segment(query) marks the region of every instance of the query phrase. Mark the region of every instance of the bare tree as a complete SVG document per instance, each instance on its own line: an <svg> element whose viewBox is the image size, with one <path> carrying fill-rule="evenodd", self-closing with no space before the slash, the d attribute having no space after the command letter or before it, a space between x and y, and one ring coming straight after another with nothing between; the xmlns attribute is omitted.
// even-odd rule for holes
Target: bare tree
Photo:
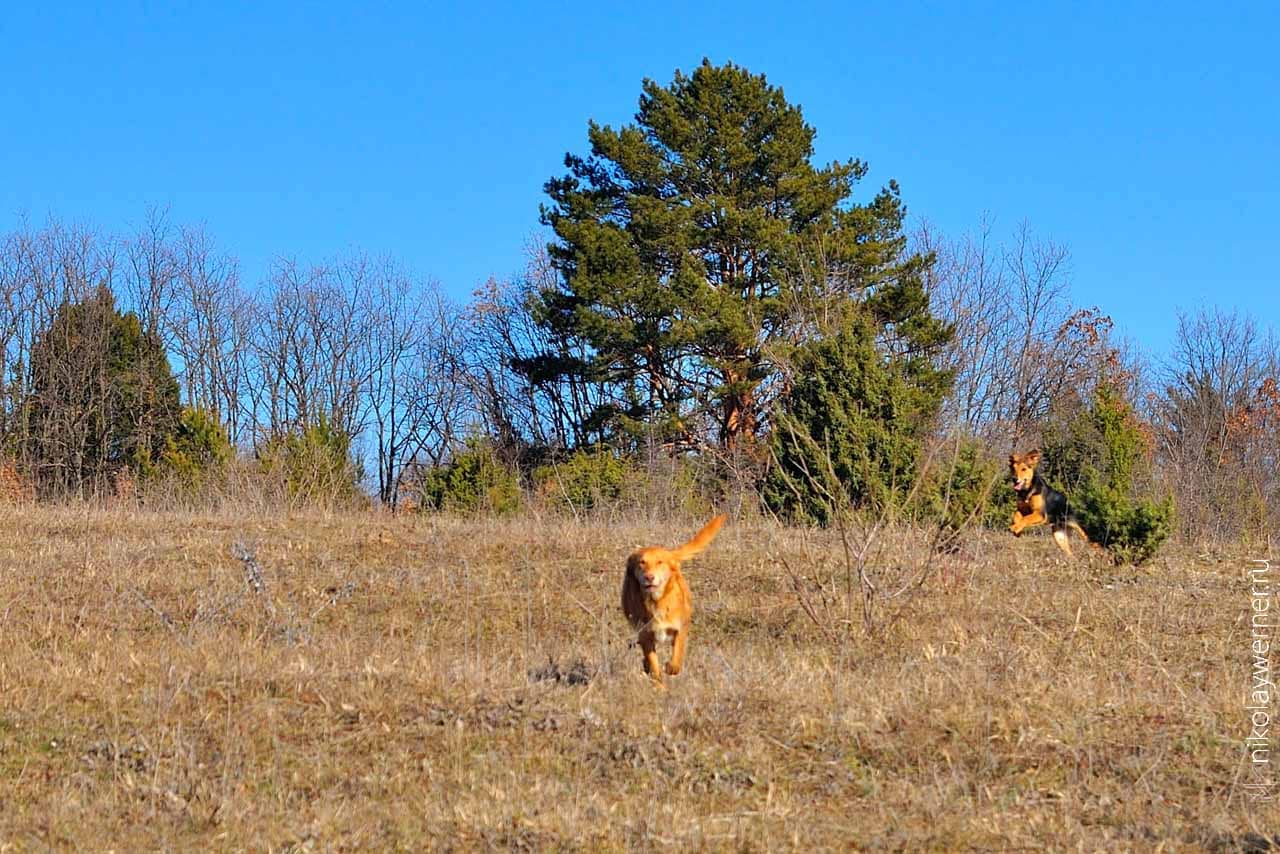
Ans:
<svg viewBox="0 0 1280 854"><path fill-rule="evenodd" d="M947 362L955 376L952 393L944 410L947 420L967 433L978 434L1007 417L1008 400L1012 386L1009 333L1016 328L1016 315L1005 267L992 243L990 221L984 218L978 231L951 242L926 225L917 233L916 240L921 250L934 254L936 261L929 274L930 297L935 309L953 325L955 333L948 347Z"/></svg>
<svg viewBox="0 0 1280 854"><path fill-rule="evenodd" d="M1280 438L1280 394L1276 393L1280 370L1275 334L1262 331L1250 317L1204 308L1193 314L1180 314L1173 349L1163 368L1163 389L1156 402L1158 449L1165 475L1175 495L1184 534L1194 538L1226 539L1238 536L1250 528L1256 533L1278 517L1273 508L1280 497L1276 476Z"/></svg>
<svg viewBox="0 0 1280 854"><path fill-rule="evenodd" d="M950 242L926 226L915 235L918 246L937 255L928 288L937 311L956 327L947 361L957 377L945 411L948 423L964 432L983 436L996 444L1015 443L1033 437L1054 408L1068 401L1085 399L1100 377L1133 377L1137 355L1116 346L1111 319L1097 309L1076 308L1069 297L1069 251L1059 243L1037 237L1027 223L1020 223L1007 244L993 241L991 220L984 219L975 233Z"/></svg>
<svg viewBox="0 0 1280 854"><path fill-rule="evenodd" d="M562 371L545 370L545 359L538 360L539 354L556 353L561 360L588 363L591 357L581 343L555 339L534 317L535 298L542 290L554 287L557 275L541 243L531 242L527 247L527 263L522 275L507 283L492 279L475 292L467 311L466 371L483 428L509 451L526 446L572 448L603 439L589 417L609 402L605 386Z"/></svg>
<svg viewBox="0 0 1280 854"><path fill-rule="evenodd" d="M58 414L59 424L34 423L31 406L35 375L33 354L63 306L85 302L98 288L111 286L115 273L117 255L114 243L84 226L64 224L52 219L37 230L25 225L7 240L5 256L7 305L5 324L8 336L5 359L8 369L6 401L10 446L20 450L24 471L34 472L38 465L36 452L44 430L56 428L66 446L61 457L51 456L60 465L82 471L82 451L89 438L89 413L68 409ZM46 365L43 370L60 372L57 378L87 387L95 375L90 364L54 364ZM92 352L92 342L85 342L86 349ZM61 376L68 372L78 372L77 376ZM76 423L63 423L68 418Z"/></svg>
<svg viewBox="0 0 1280 854"><path fill-rule="evenodd" d="M12 438L18 429L20 408L26 384L27 343L23 337L31 310L31 278L29 274L26 248L28 236L19 231L5 236L0 243L0 439Z"/></svg>
<svg viewBox="0 0 1280 854"><path fill-rule="evenodd" d="M451 449L469 416L471 386L463 372L463 338L460 313L444 298L436 285L414 278L390 259L353 255L308 267L288 259L276 263L267 292L256 308L251 360L243 386L251 397L245 408L255 414L261 437L281 436L325 421L341 431L376 464L379 498L394 506L405 469L419 462L439 462Z"/></svg>
<svg viewBox="0 0 1280 854"><path fill-rule="evenodd" d="M246 365L254 308L251 297L240 289L238 265L234 258L220 250L202 227L181 229L174 251L176 274L173 302L167 314L167 338L179 364L179 373L187 406L207 411L225 426L232 441L238 442L246 438L246 428L250 420L245 399Z"/></svg>
<svg viewBox="0 0 1280 854"><path fill-rule="evenodd" d="M366 256L357 256L307 268L288 258L277 262L272 272L268 293L260 310L254 344L266 412L257 412L271 435L281 435L325 420L352 438L360 434L366 425L369 412L364 390L373 371L370 343L373 334L366 296L372 284L372 263Z"/></svg>
<svg viewBox="0 0 1280 854"><path fill-rule="evenodd" d="M159 335L166 347L172 343L168 336L169 329L166 320L175 296L175 286L179 277L178 260L174 242L175 232L170 220L168 208L152 206L147 209L144 221L135 233L122 242L124 260L122 281L116 284L125 300L126 306L138 316L144 335Z"/></svg>
<svg viewBox="0 0 1280 854"><path fill-rule="evenodd" d="M445 299L434 282L420 283L387 261L380 269L368 294L367 312L373 326L370 338L372 372L367 390L377 461L379 497L384 504L394 507L398 501L401 483L406 471L422 461L439 464L455 444L470 412L468 386L461 372L461 313Z"/></svg>

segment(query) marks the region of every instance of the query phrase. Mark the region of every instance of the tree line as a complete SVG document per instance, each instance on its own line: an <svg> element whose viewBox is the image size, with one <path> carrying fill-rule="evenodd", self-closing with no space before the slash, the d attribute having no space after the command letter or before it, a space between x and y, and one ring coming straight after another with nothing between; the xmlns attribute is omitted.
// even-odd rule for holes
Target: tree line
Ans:
<svg viewBox="0 0 1280 854"><path fill-rule="evenodd" d="M362 481L377 501L391 507L479 446L517 476L586 453L618 459L703 460L722 476L746 480L774 512L820 519L812 493L839 487L853 505L880 506L907 496L927 460L949 444L997 471L1001 453L1045 444L1053 475L1077 488L1118 444L1105 413L1115 408L1137 461L1125 488L1171 498L1185 536L1226 538L1267 530L1280 497L1280 367L1274 334L1250 318L1206 308L1182 316L1168 356L1153 358L1119 336L1103 308L1075 305L1069 289L1069 250L1024 225L1001 237L988 220L966 235L944 235L923 224L910 229L901 190L894 180L864 191L871 168L857 159L815 164L815 130L779 87L739 66L705 63L666 84L645 80L634 120L621 128L588 124L587 153L566 155L563 173L549 179L540 218L547 238L529 246L527 267L508 281L488 281L463 303L391 258L354 252L319 260L277 259L261 282L245 282L237 259L202 227L175 224L166 210L152 209L132 233L112 235L80 224L19 222L0 242L0 440L14 470L43 497L103 492L126 470L136 477L191 472L229 456L287 467L338 451L337 480Z"/></svg>

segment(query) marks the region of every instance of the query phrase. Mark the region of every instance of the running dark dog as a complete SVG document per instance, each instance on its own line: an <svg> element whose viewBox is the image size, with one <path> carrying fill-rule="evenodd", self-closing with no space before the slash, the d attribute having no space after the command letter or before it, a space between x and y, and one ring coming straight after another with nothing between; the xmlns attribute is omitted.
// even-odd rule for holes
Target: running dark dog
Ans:
<svg viewBox="0 0 1280 854"><path fill-rule="evenodd" d="M1038 450L1033 450L1023 455L1013 454L1009 457L1013 488L1017 496L1018 502L1010 529L1015 536L1020 536L1025 529L1048 522L1051 526L1055 543L1069 556L1073 555L1069 543L1068 530L1074 530L1088 543L1090 539L1071 515L1066 496L1050 487L1036 469L1042 453Z"/></svg>

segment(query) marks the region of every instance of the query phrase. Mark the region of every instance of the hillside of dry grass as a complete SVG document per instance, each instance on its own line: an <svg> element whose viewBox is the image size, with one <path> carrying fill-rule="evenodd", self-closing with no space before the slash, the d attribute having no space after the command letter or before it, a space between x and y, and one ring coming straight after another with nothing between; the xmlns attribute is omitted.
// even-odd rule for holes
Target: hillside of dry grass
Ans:
<svg viewBox="0 0 1280 854"><path fill-rule="evenodd" d="M364 515L245 517L30 508L0 510L0 840L5 848L604 848L663 847L766 849L791 847L1233 849L1280 825L1275 808L1249 803L1241 786L1247 658L1245 556L1178 553L1142 571L1059 557L1047 537L976 536L923 584L880 610L876 634L865 636L833 536L732 523L705 555L687 567L696 608L686 672L660 693L643 676L617 603L623 559L635 544L680 543L697 526ZM912 560L910 537L887 534L875 558L886 571Z"/></svg>

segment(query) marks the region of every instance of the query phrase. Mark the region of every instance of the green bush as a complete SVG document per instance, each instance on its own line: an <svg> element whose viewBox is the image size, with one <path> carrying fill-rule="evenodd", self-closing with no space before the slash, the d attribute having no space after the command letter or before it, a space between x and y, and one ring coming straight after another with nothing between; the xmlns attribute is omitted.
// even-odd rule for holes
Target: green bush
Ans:
<svg viewBox="0 0 1280 854"><path fill-rule="evenodd" d="M1078 520L1093 542L1109 550L1117 563L1141 564L1151 559L1173 530L1173 506L1171 497L1158 502L1147 500L1136 500L1125 493L1095 478L1086 481L1073 502Z"/></svg>
<svg viewBox="0 0 1280 854"><path fill-rule="evenodd" d="M521 496L519 478L516 472L500 460L489 442L473 439L445 465L429 469L423 475L420 482L421 509L472 513L485 512L507 514L519 510Z"/></svg>
<svg viewBox="0 0 1280 854"><path fill-rule="evenodd" d="M535 492L545 500L573 511L586 511L602 505L618 502L628 482L635 483L638 474L629 459L603 448L575 450L564 462L544 465L534 469L532 476Z"/></svg>
<svg viewBox="0 0 1280 854"><path fill-rule="evenodd" d="M1148 439L1131 405L1117 389L1104 383L1098 386L1089 407L1081 410L1073 423L1068 423L1065 433L1080 439L1076 445L1087 450L1087 459L1079 463L1080 475L1070 494L1071 505L1078 521L1093 542L1109 550L1117 563L1141 564L1151 559L1173 531L1173 507L1171 499L1156 500L1138 495L1136 484L1149 479Z"/></svg>
<svg viewBox="0 0 1280 854"><path fill-rule="evenodd" d="M762 493L767 504L782 516L828 525L841 508L879 510L899 505L914 484L922 439L931 427L952 376L922 358L890 358L878 346L876 325L865 312L854 309L832 334L806 344L796 354L793 386L775 413L772 450L777 462L764 481Z"/></svg>
<svg viewBox="0 0 1280 854"><path fill-rule="evenodd" d="M959 448L949 447L939 452L930 471L925 473L925 483L921 490L921 504L925 517L935 522L946 531L955 533L965 526L973 524L988 527L998 527L1006 524L1015 498L999 461L978 440L966 439L960 442Z"/></svg>
<svg viewBox="0 0 1280 854"><path fill-rule="evenodd" d="M258 453L265 473L281 479L289 498L294 501L309 504L339 504L354 501L361 495L360 484L362 473L351 453L351 439L340 429L323 418L319 423L308 427L303 431L271 439Z"/></svg>
<svg viewBox="0 0 1280 854"><path fill-rule="evenodd" d="M234 457L234 449L221 423L212 415L204 410L184 407L176 430L167 438L160 457L160 464L147 474L171 474L183 487L198 488L203 485L209 475L224 468Z"/></svg>
<svg viewBox="0 0 1280 854"><path fill-rule="evenodd" d="M1058 405L1050 414L1048 422L1043 426L1041 443L1042 459L1039 470L1047 482L1071 495L1084 486L1087 473L1103 456L1102 438L1089 412L1087 402L1075 399Z"/></svg>
<svg viewBox="0 0 1280 854"><path fill-rule="evenodd" d="M1044 459L1040 472L1051 484L1071 492L1086 485L1096 474L1101 474L1106 482L1123 491L1147 479L1150 472L1148 439L1131 405L1114 385L1103 381L1095 389L1090 400L1076 398L1060 407L1045 427L1041 447Z"/></svg>

